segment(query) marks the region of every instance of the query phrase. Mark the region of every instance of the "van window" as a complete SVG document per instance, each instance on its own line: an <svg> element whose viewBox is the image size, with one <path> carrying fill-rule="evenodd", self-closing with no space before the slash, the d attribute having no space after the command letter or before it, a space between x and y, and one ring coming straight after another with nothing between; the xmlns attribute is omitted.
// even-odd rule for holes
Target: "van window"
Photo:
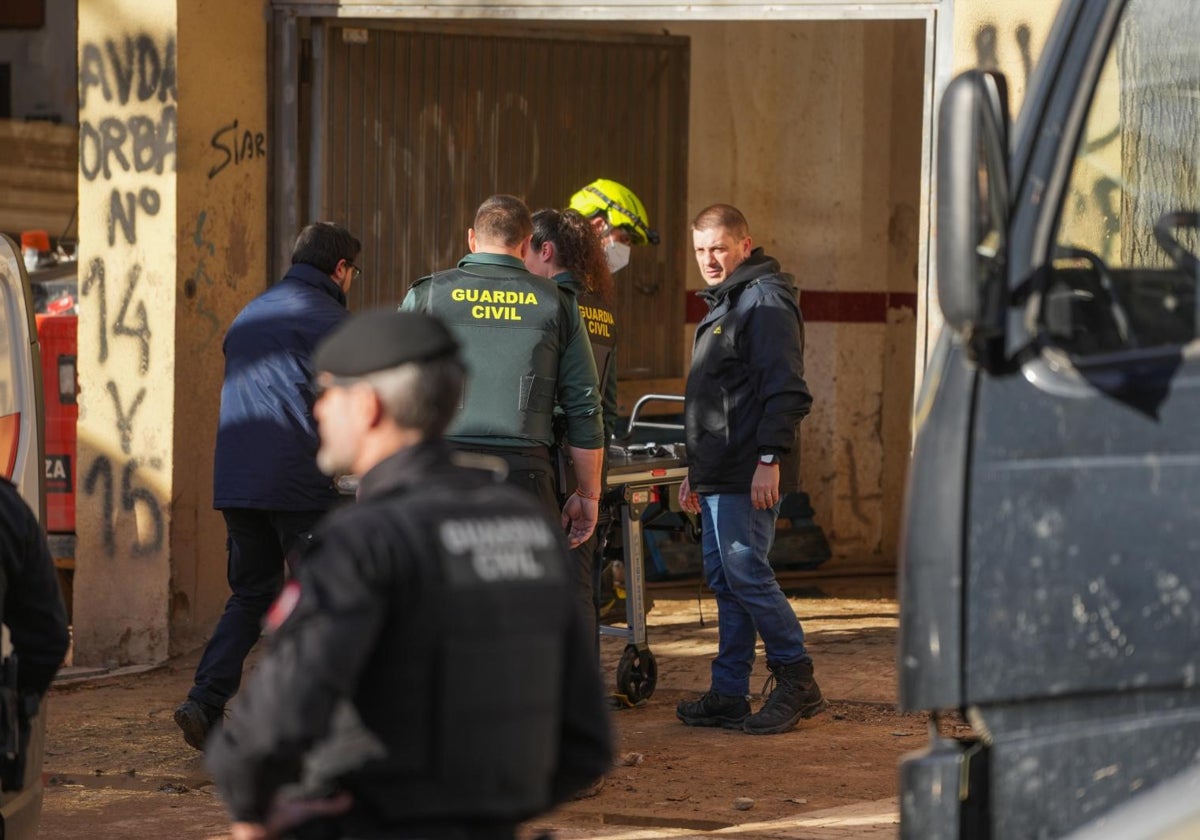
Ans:
<svg viewBox="0 0 1200 840"><path fill-rule="evenodd" d="M1196 293L1200 244L1200 3L1166 3L1161 0L1130 0L1113 38L1091 101L1060 212L1051 269L1046 273L1039 319L1044 337L1078 356L1187 343L1199 334L1200 298Z"/></svg>

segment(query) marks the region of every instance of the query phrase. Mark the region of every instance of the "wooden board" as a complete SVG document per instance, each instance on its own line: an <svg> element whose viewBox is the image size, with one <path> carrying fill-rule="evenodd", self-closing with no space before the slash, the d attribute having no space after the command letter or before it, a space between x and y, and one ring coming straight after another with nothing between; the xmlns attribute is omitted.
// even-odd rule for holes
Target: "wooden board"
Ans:
<svg viewBox="0 0 1200 840"><path fill-rule="evenodd" d="M18 234L22 231L38 229L46 230L52 238L60 237L70 223L77 201L78 163L78 132L76 127L39 122L0 120L0 148L4 149L4 161L0 168L0 231Z"/></svg>
<svg viewBox="0 0 1200 840"><path fill-rule="evenodd" d="M646 394L683 395L686 380L682 377L674 378L618 380L618 414L627 418L638 398ZM646 406L642 412L643 416L678 414L683 410L682 403L656 402Z"/></svg>

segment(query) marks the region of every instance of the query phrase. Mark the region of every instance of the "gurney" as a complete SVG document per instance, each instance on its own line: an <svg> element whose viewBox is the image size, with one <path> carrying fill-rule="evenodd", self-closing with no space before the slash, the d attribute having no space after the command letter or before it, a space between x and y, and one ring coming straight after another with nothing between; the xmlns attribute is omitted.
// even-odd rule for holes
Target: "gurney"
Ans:
<svg viewBox="0 0 1200 840"><path fill-rule="evenodd" d="M626 593L626 627L601 625L599 631L602 637L622 638L627 642L616 671L616 689L631 706L647 699L653 694L657 680L657 665L647 639L645 596L646 577L642 518L648 506L659 501L676 507L679 487L688 474L684 443L651 443L610 444L604 499L612 511L612 526L620 525ZM668 437L682 437L683 425L676 423L662 423L640 419L644 406L653 402L683 402L683 396L650 394L640 398L633 407L624 439L631 440L639 430L656 430Z"/></svg>

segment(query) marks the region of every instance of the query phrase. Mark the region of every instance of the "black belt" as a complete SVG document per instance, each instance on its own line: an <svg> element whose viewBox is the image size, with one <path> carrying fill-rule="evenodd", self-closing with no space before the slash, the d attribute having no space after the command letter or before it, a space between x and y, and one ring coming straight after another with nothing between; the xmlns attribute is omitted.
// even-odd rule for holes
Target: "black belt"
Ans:
<svg viewBox="0 0 1200 840"><path fill-rule="evenodd" d="M454 441L447 441L454 450L488 455L510 459L530 458L549 463L551 459L549 447L542 445L525 447L489 446L476 444L459 443Z"/></svg>

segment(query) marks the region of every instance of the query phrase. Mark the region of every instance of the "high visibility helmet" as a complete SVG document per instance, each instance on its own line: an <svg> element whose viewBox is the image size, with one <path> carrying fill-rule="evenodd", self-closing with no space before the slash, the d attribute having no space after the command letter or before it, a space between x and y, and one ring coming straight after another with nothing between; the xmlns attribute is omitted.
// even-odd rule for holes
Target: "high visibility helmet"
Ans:
<svg viewBox="0 0 1200 840"><path fill-rule="evenodd" d="M644 205L633 191L616 181L605 179L597 179L574 194L568 206L585 217L602 214L611 228L624 227L629 231L633 245L658 244L660 240L659 234L650 228L648 215Z"/></svg>

